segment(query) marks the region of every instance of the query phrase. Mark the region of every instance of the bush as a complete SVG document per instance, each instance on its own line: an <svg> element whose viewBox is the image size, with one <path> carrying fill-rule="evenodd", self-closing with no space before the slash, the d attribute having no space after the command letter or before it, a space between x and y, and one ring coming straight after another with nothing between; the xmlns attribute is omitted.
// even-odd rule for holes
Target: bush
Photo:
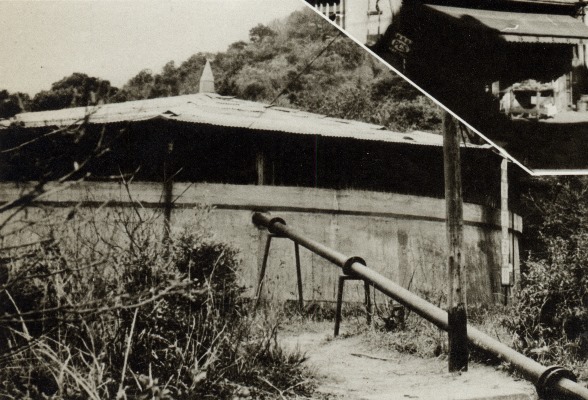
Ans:
<svg viewBox="0 0 588 400"><path fill-rule="evenodd" d="M530 247L535 251L530 253L523 267L525 272L521 283L522 287L517 297L512 317L505 319L505 325L515 333L517 338L516 347L525 354L543 363L557 363L578 368L588 354L588 246L588 227L586 223L588 216L588 186L585 179L553 179L543 182L542 190L538 195L526 197L527 207L536 210L534 217L529 219L533 224L526 230L534 235Z"/></svg>
<svg viewBox="0 0 588 400"><path fill-rule="evenodd" d="M529 258L525 264L528 271L524 276L523 285L518 296L513 318L505 320L508 327L516 333L519 340L517 345L524 353L544 363L561 363L569 365L585 358L588 354L588 312L586 308L588 304L587 282L588 272L588 232L579 232L567 240L560 237L545 238L547 256L543 258Z"/></svg>
<svg viewBox="0 0 588 400"><path fill-rule="evenodd" d="M435 131L439 132L441 125L441 109L424 96L418 96L415 100L395 101L389 101L381 105L381 124L394 131L409 131L414 130Z"/></svg>
<svg viewBox="0 0 588 400"><path fill-rule="evenodd" d="M381 125L392 131L403 132L419 130L439 132L441 128L441 110L434 103L424 96L414 96L414 99L406 99L398 100L381 98L375 100L367 88L352 86L345 86L326 96L321 96L313 94L297 99L298 105L312 112L317 112L332 117L356 120Z"/></svg>
<svg viewBox="0 0 588 400"><path fill-rule="evenodd" d="M151 220L130 223L130 219L121 219L125 240L105 240L82 253L74 241L65 240L42 243L26 249L4 251L1 257L3 276L0 323L2 336L0 360L0 397L21 398L93 399L110 398L164 399L171 398L231 398L237 394L263 398L279 393L310 394L312 387L302 363L305 359L301 353L284 353L276 341L278 322L263 315L249 316L236 273L239 263L238 252L201 232L186 232L171 236L164 246Z"/></svg>

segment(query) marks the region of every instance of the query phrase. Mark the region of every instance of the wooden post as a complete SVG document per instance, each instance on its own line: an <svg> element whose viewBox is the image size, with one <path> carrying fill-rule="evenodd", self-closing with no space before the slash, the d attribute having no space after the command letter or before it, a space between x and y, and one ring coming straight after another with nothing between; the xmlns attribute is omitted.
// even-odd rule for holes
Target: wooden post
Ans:
<svg viewBox="0 0 588 400"><path fill-rule="evenodd" d="M171 155L173 151L174 142L170 140L167 144L164 163L163 190L164 212L164 223L163 240L166 245L169 241L171 225L171 218L173 203L173 182L172 159Z"/></svg>
<svg viewBox="0 0 588 400"><path fill-rule="evenodd" d="M504 287L504 305L508 304L511 293L510 287L512 284L512 265L510 258L510 244L509 235L510 215L508 205L508 161L505 157L501 163L501 181L500 185L501 191L501 261L501 282Z"/></svg>
<svg viewBox="0 0 588 400"><path fill-rule="evenodd" d="M538 90L537 89L536 95L535 114L536 119L539 120L540 116L540 108L541 92Z"/></svg>
<svg viewBox="0 0 588 400"><path fill-rule="evenodd" d="M265 179L266 173L265 171L266 167L266 163L265 156L262 150L258 150L256 154L256 174L257 176L256 181L256 185L262 185L266 184Z"/></svg>
<svg viewBox="0 0 588 400"><path fill-rule="evenodd" d="M463 226L463 209L460 162L460 143L457 122L448 112L444 112L443 117L445 194L446 204L448 255L448 319L449 327L448 331L449 345L449 372L467 371L468 367L467 311L466 300L466 276L462 256Z"/></svg>

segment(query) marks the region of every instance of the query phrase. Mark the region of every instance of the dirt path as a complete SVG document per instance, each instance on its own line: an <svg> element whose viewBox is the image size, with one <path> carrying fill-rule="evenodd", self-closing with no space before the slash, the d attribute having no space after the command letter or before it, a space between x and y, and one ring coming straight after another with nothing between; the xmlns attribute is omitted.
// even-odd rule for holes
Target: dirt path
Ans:
<svg viewBox="0 0 588 400"><path fill-rule="evenodd" d="M394 399L428 399L432 400L453 399L468 399L525 400L536 399L535 391L532 385L524 381L517 381L505 374L490 367L472 363L468 372L460 375L447 373L447 362L433 358L425 359L395 352L379 351L367 347L361 336L333 339L330 331L323 330L322 332L309 332L298 334L284 332L281 336L281 343L287 348L299 348L309 356L308 364L316 370L320 382L317 392L328 399L354 400L359 399L373 400Z"/></svg>

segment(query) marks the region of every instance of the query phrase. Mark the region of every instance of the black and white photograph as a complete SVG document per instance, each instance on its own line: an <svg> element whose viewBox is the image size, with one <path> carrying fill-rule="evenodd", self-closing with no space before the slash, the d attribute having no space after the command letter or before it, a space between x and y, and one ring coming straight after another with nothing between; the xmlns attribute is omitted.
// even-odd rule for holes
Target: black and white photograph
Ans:
<svg viewBox="0 0 588 400"><path fill-rule="evenodd" d="M0 5L0 241L0 399L146 399L491 400L588 399L588 140L587 4L568 0L425 1L407 0L1 0Z"/></svg>

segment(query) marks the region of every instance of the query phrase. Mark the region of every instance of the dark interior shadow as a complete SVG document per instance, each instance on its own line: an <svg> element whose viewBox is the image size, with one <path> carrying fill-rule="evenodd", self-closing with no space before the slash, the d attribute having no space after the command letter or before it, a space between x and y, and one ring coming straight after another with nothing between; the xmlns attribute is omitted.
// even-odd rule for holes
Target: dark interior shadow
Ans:
<svg viewBox="0 0 588 400"><path fill-rule="evenodd" d="M574 57L574 46L566 43L516 42L506 40L505 30L518 28L517 18L525 18L513 13L513 22L501 31L491 26L491 13L497 10L506 11L501 2L488 2L485 14L478 13L473 5L461 13L413 0L406 0L381 39L372 49L431 95L526 165L535 169L551 169L588 168L586 137L588 133L588 113L577 113L570 118L556 118L550 121L538 121L523 112L513 118L500 111L500 101L505 92L496 91L493 82L500 82L499 88L510 88L514 83L531 80L550 83L573 71L575 95L566 101L567 107L560 112L573 112L581 93L588 93L585 68L573 67ZM527 12L538 9L528 5L508 10ZM393 45L399 38L407 44L403 52ZM529 97L525 99L518 95L523 106L534 108ZM561 8L551 7L540 12L563 13ZM455 0L452 5L464 5ZM474 15L484 15L480 20ZM508 14L494 14L503 17Z"/></svg>

